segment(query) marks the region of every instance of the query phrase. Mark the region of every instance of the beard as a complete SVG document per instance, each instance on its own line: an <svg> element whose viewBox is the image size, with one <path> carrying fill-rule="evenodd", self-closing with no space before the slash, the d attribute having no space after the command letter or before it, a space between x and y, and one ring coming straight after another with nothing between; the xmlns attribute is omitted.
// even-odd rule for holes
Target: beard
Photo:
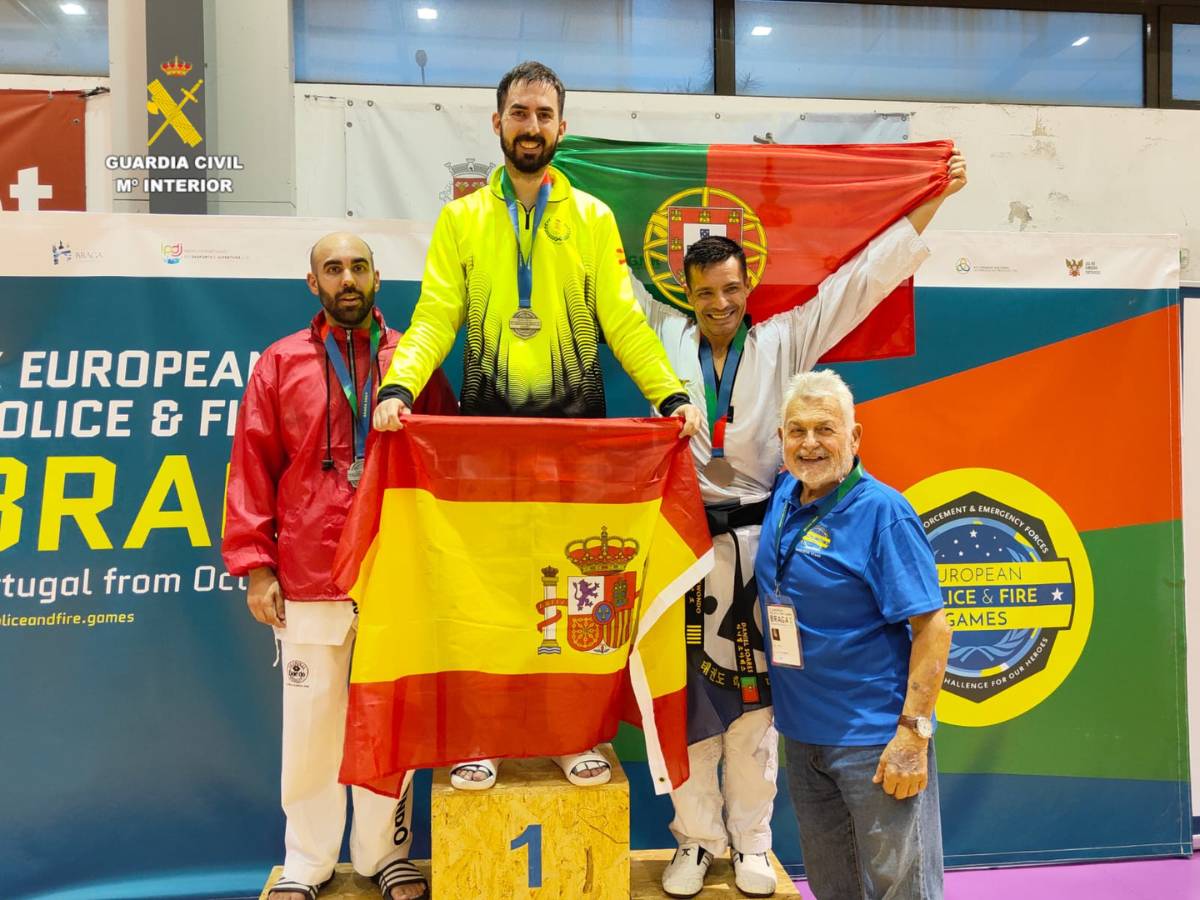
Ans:
<svg viewBox="0 0 1200 900"><path fill-rule="evenodd" d="M333 295L321 290L319 296L322 305L328 315L341 327L350 328L359 327L367 321L375 304L375 289L369 289L362 293L346 291ZM352 305L342 301L352 299L358 301Z"/></svg>
<svg viewBox="0 0 1200 900"><path fill-rule="evenodd" d="M544 138L540 135L534 136L520 135L511 140L506 140L502 133L500 143L504 155L517 171L527 174L533 174L545 168L552 160L557 150L558 144L558 139L551 145L547 146ZM516 146L516 140L533 140L539 142L541 149L536 155L531 157L527 151L518 150Z"/></svg>

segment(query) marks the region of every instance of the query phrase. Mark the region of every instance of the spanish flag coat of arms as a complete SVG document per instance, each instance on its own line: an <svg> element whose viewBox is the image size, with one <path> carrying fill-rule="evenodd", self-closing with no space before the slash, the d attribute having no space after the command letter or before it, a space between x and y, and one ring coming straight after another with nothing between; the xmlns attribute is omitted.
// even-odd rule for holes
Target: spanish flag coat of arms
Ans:
<svg viewBox="0 0 1200 900"><path fill-rule="evenodd" d="M712 551L690 451L674 420L577 420L412 417L399 432L376 435L335 563L335 578L359 606L341 781L396 796L408 771L486 757L527 757L578 752L613 736L621 719L643 726L656 792L667 792L687 779L685 662L683 594L712 568Z"/></svg>

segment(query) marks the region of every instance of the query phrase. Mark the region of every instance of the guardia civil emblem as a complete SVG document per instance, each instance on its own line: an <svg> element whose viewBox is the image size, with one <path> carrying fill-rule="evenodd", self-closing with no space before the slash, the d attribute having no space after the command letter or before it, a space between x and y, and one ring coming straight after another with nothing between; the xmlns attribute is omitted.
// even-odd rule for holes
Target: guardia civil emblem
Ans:
<svg viewBox="0 0 1200 900"><path fill-rule="evenodd" d="M439 195L440 200L445 203L472 193L485 185L495 164L478 162L474 158L469 158L459 163L445 163L446 168L451 172L451 181Z"/></svg>
<svg viewBox="0 0 1200 900"><path fill-rule="evenodd" d="M564 555L581 573L567 576L564 595L558 569L550 565L542 569L543 598L536 603L537 612L544 617L536 626L542 637L538 654L558 654L562 652L560 626L564 619L567 645L580 653L607 654L625 645L630 640L637 597L636 572L626 570L640 552L637 540L609 536L606 527L602 527L599 535L576 540L566 544Z"/></svg>
<svg viewBox="0 0 1200 900"><path fill-rule="evenodd" d="M692 244L706 237L724 236L741 243L746 255L747 271L752 289L759 283L766 268L767 251L765 230L757 214L736 195L718 188L703 186L684 190L672 195L663 201L647 222L643 246L643 258L648 275L663 297L681 309L691 311L684 287L683 258Z"/></svg>

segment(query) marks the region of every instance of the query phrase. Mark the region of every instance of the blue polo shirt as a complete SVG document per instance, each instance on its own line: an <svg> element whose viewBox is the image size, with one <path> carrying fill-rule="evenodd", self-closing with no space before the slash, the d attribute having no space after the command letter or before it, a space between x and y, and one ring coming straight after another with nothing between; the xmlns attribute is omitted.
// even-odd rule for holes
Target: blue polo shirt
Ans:
<svg viewBox="0 0 1200 900"><path fill-rule="evenodd" d="M811 529L789 561L781 580L780 602L791 603L796 611L805 668L769 665L777 729L794 740L817 745L860 746L884 744L894 736L906 692L912 641L907 619L942 608L934 556L915 511L900 493L863 472L861 480ZM800 505L801 484L786 471L777 477L763 526L755 565L764 622L768 621L764 604L774 602L778 558L815 515L817 504Z"/></svg>

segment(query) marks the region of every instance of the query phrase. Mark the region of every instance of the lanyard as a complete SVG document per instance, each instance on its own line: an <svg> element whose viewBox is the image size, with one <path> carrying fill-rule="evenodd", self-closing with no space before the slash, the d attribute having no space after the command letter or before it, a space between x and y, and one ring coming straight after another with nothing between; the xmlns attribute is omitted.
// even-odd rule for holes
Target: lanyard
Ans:
<svg viewBox="0 0 1200 900"><path fill-rule="evenodd" d="M517 245L517 274L519 301L520 308L528 310L531 306L533 275L532 266L533 244L550 196L551 180L549 173L546 174L540 186L535 207L529 258L524 256L521 246L521 229L518 210L520 206L506 168L502 169L500 181L513 226Z"/></svg>
<svg viewBox="0 0 1200 900"><path fill-rule="evenodd" d="M712 445L712 458L724 457L725 432L731 410L732 392L748 329L744 321L739 326L728 351L722 377L718 386L711 346L706 338L701 334L699 354L704 381L707 417Z"/></svg>
<svg viewBox="0 0 1200 900"><path fill-rule="evenodd" d="M354 414L355 433L357 438L355 453L356 459L364 457L366 440L370 429L370 401L372 394L374 370L374 361L377 355L381 336L381 330L377 320L372 315L370 326L369 363L360 404L356 395L356 383L335 341L327 323L323 324L324 342L327 355L331 361L344 393ZM354 363L352 337L348 334L347 349L351 357L351 367Z"/></svg>
<svg viewBox="0 0 1200 900"><path fill-rule="evenodd" d="M782 555L783 526L788 506L787 499L783 502L777 530L776 543L777 558L776 563L775 594L776 602L780 599L782 581L785 569L797 550L799 544L814 526L848 494L861 479L863 473L860 461L855 466L834 492L828 495L818 503L814 516L799 531L789 547L786 555Z"/></svg>

